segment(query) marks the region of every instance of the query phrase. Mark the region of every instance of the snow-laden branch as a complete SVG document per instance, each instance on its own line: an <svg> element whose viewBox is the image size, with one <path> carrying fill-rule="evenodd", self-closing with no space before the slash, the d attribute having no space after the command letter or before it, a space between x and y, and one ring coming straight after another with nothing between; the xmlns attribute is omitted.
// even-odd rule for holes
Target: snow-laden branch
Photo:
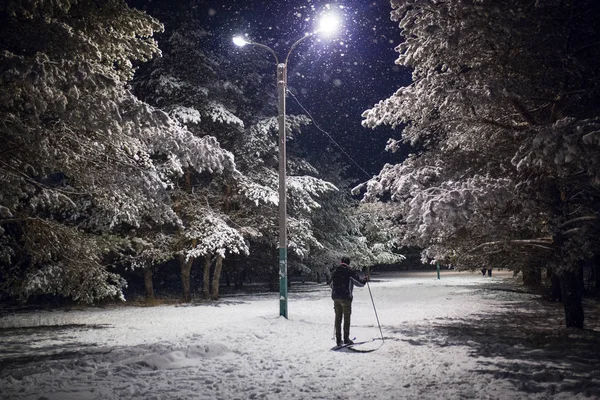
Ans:
<svg viewBox="0 0 600 400"><path fill-rule="evenodd" d="M553 250L552 245L552 238L540 238L538 239L509 240L487 242L483 243L470 249L468 252L473 253L483 248L493 246L519 245L520 246L536 246L542 248L546 250Z"/></svg>

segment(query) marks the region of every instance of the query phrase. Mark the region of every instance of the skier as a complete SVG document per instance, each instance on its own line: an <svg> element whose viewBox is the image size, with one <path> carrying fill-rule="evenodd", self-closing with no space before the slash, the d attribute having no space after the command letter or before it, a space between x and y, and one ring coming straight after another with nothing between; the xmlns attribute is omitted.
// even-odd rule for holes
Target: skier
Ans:
<svg viewBox="0 0 600 400"><path fill-rule="evenodd" d="M333 272L331 278L330 285L332 289L332 298L334 302L335 318L335 330L336 342L338 346L342 346L342 334L341 330L343 318L344 323L343 338L343 345L349 345L354 343L350 338L350 324L351 308L353 297L352 293L354 285L362 288L365 284L368 278L361 279L356 271L349 269L350 258L346 256L341 258L341 263Z"/></svg>

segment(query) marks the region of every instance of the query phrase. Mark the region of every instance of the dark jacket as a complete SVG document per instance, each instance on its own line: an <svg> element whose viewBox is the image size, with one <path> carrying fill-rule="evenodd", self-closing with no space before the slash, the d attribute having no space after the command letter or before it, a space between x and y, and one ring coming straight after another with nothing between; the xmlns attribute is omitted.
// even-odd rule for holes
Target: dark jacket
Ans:
<svg viewBox="0 0 600 400"><path fill-rule="evenodd" d="M366 281L365 279L361 279L356 271L351 269L345 264L340 264L333 272L331 278L330 285L332 289L332 299L352 299L353 297L352 293L354 285L361 287L365 286Z"/></svg>

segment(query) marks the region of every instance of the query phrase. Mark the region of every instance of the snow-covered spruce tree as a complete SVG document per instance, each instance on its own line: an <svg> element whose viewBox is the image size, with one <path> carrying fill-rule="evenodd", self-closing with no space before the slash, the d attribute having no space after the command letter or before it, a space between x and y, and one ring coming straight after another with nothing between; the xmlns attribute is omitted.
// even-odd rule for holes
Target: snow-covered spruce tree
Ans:
<svg viewBox="0 0 600 400"><path fill-rule="evenodd" d="M322 178L335 184L340 190L322 195L319 200L321 206L310 215L315 237L320 245L319 249L309 253L303 264L316 275L318 281L330 273L332 268L338 266L342 256L350 256L352 268L368 268L380 264L392 264L401 262L405 257L398 252L386 210L387 205L376 203L360 203L350 193L351 184L350 180L342 177L346 167L340 160L340 154L330 151L320 154L313 154L314 162Z"/></svg>
<svg viewBox="0 0 600 400"><path fill-rule="evenodd" d="M278 131L277 118L271 117L261 119L252 125L234 141L231 150L236 156L236 165L243 174L239 179L232 183L231 204L229 215L233 222L242 229L250 244L252 257L241 262L243 268L249 269L263 277L267 276L275 289L278 278L277 254L279 225L278 220L278 154L277 145ZM303 127L310 121L304 116L288 116L287 121L288 160L287 193L289 266L290 274L297 272L307 273L312 266L307 266L308 256L324 248L317 236L325 236L315 230L315 213L326 201L327 194L339 192L329 180L321 178L318 170L294 150L296 142L303 136Z"/></svg>
<svg viewBox="0 0 600 400"><path fill-rule="evenodd" d="M239 96L239 90L232 84L228 84L219 73L218 60L208 54L204 47L208 33L187 16L181 15L188 8L184 7L176 12L157 12L159 17L164 16L168 22L167 31L161 38L162 57L156 60L137 77L134 83L137 94L155 106L160 107L189 128L197 138L215 134L227 143L227 136L242 132L244 125L241 119L234 114L235 108L229 98ZM197 258L205 259L203 297L217 298L223 258L228 253L248 253L242 235L226 215L230 207L233 179L213 179L213 177L187 170L177 184L171 195L175 204L175 209L182 222L179 232L172 237L172 256L179 259L184 300L189 301L191 297L190 276L192 266ZM213 258L216 262L211 291L209 278ZM212 231L206 226L214 222ZM240 174L234 180L241 179Z"/></svg>
<svg viewBox="0 0 600 400"><path fill-rule="evenodd" d="M254 259L260 258L264 261L253 262L232 258L228 262L228 269L238 271L242 265L251 266L277 274L276 252L278 226L277 222L278 184L277 159L277 124L274 97L276 83L255 72L264 69L264 58L244 57L244 61L236 60L215 45L215 39L194 21L182 16L178 18L169 17L172 22L160 43L164 55L137 77L135 83L136 93L149 102L167 111L200 137L208 134L215 135L223 146L235 154L238 170L242 173L230 179L213 179L208 181L201 176L193 176L187 194L188 204L197 203L191 209L222 213L218 220L225 222L214 227L237 231L247 240ZM311 227L310 212L320 205L316 200L320 194L336 189L333 185L316 177L316 171L308 164L289 155L288 202L291 267L295 265L294 256L303 257L309 249L319 247ZM307 118L290 116L288 120L290 141L300 133L300 127L308 122ZM208 260L217 256L215 275L218 280L223 254L208 255ZM190 237L187 249L202 245ZM213 282L211 298L218 289ZM205 262L205 277L211 264ZM203 293L208 295L206 278ZM192 227L184 223L184 232ZM191 250L190 254L201 256L198 252ZM204 221L217 221L211 217ZM182 182L179 188L186 188Z"/></svg>
<svg viewBox="0 0 600 400"><path fill-rule="evenodd" d="M399 21L405 41L396 48L400 54L397 63L413 70L413 82L363 114L365 126L406 124L400 140L390 140L389 149L409 143L422 149L399 165L387 165L376 178L368 182L366 200L374 200L386 196L393 201L401 218L402 244L424 247L423 256L428 259L447 260L459 265L488 265L525 269L532 264L549 266L560 278L567 327L583 327L584 315L576 275L580 262L598 251L598 212L600 181L599 136L600 74L600 29L597 23L600 14L597 2L587 0L551 1L482 0L478 1L392 0L392 19Z"/></svg>
<svg viewBox="0 0 600 400"><path fill-rule="evenodd" d="M235 170L231 153L223 151L213 137L197 138L163 112L155 110L132 95L126 86L134 73L132 62L145 61L160 52L151 35L163 28L156 20L118 0L96 1L41 1L24 2L7 0L0 5L0 83L0 144L0 272L2 276L2 295L23 299L38 294L52 294L88 302L111 297L122 297L123 280L103 264L102 255L108 248L98 234L106 232L126 233L133 228L146 229L150 226L180 224L168 197L169 177L180 175L185 168L215 172Z"/></svg>

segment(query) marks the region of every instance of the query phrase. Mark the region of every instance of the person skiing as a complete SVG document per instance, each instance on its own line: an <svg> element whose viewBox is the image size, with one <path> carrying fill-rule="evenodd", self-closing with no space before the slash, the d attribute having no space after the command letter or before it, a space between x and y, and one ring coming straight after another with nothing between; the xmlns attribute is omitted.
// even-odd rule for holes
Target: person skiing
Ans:
<svg viewBox="0 0 600 400"><path fill-rule="evenodd" d="M350 337L350 324L351 308L353 297L353 289L354 285L361 287L365 285L367 278L360 278L358 272L349 268L350 261L349 257L345 256L341 258L341 263L333 272L331 276L330 284L332 291L332 298L334 303L335 319L335 330L336 342L338 346L342 346L342 318L344 323L343 330L343 344L347 345L354 344Z"/></svg>

